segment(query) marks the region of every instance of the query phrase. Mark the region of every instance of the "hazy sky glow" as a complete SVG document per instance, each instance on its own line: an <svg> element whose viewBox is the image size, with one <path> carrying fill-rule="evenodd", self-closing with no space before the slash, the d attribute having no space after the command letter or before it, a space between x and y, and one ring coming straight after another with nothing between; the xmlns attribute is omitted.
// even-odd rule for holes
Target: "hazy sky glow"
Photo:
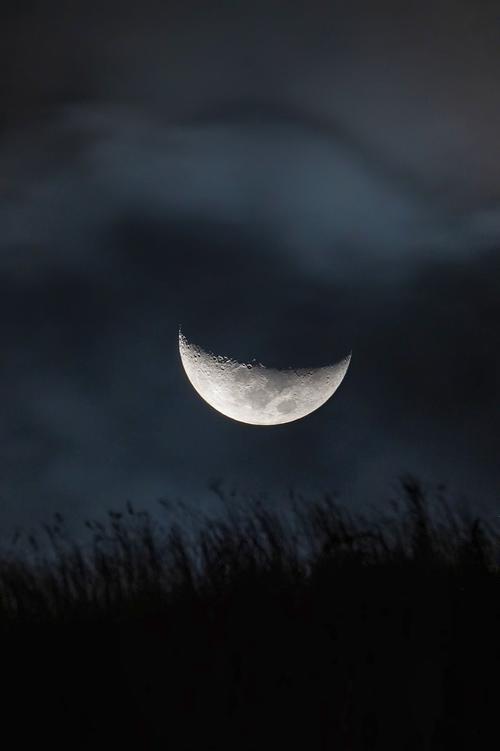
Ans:
<svg viewBox="0 0 500 751"><path fill-rule="evenodd" d="M395 13L391 3L272 3L246 5L190 3L107 4L107 11L57 2L6 11L0 34L1 98L5 110L0 127L0 297L3 352L0 371L0 489L2 522L8 525L46 518L55 509L81 517L130 498L147 506L166 494L186 495L218 476L243 488L330 487L356 502L368 491L382 497L399 472L411 470L492 502L500 481L500 199L498 3L405 3ZM179 321L206 348L279 367L324 365L354 350L349 374L334 400L304 420L263 432L225 420L195 398L180 368L176 344Z"/></svg>

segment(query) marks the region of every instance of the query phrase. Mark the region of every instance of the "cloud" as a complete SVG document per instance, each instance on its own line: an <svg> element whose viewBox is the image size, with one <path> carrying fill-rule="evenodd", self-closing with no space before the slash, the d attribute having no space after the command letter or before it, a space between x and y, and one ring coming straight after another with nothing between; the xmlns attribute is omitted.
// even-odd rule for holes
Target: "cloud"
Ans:
<svg viewBox="0 0 500 751"><path fill-rule="evenodd" d="M407 273L426 256L468 253L496 241L498 230L490 207L457 217L436 206L420 181L334 124L307 115L297 108L269 107L263 103L248 110L237 104L205 112L185 122L167 124L115 108L65 108L36 134L26 133L27 149L22 139L4 140L0 155L8 188L0 212L2 228L0 271L35 276L74 266L84 275L99 265L102 273L109 273L109 259L95 238L128 211L153 219L208 220L267 235L271 252L282 252L287 262L299 265L305 274L343 273L345 267L362 263L383 268L388 274Z"/></svg>

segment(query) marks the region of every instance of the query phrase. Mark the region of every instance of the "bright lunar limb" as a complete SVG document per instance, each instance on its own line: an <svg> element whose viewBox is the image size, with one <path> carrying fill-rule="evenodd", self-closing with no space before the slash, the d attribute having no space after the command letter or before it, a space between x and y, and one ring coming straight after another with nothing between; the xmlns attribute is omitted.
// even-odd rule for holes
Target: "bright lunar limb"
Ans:
<svg viewBox="0 0 500 751"><path fill-rule="evenodd" d="M200 347L188 341L179 329L179 348L181 360L189 381L201 397L214 408L226 416L238 421L255 425L275 425L290 422L303 417L321 407L335 392L346 374L351 358L350 354L334 365L310 369L272 369L260 364L247 364L205 351Z"/></svg>

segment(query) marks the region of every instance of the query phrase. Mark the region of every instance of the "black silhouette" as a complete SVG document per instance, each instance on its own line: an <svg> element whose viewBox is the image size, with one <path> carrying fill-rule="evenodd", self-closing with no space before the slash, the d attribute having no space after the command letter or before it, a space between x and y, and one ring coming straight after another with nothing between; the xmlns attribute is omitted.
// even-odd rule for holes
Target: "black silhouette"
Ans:
<svg viewBox="0 0 500 751"><path fill-rule="evenodd" d="M167 526L128 505L124 513L111 512L107 523L88 522L92 543L76 545L66 536L60 516L46 530L51 542L50 552L32 537L29 551L4 557L0 567L1 680L6 691L2 715L3 736L14 732L15 748L125 749L222 750L303 749L362 750L487 749L498 735L500 646L500 577L497 558L500 531L491 524L454 511L441 495L431 504L415 479L403 480L404 501L386 514L371 519L351 514L331 497L312 503L292 497L286 513L278 515L257 501L244 506L229 498L224 516L191 529L172 522Z"/></svg>

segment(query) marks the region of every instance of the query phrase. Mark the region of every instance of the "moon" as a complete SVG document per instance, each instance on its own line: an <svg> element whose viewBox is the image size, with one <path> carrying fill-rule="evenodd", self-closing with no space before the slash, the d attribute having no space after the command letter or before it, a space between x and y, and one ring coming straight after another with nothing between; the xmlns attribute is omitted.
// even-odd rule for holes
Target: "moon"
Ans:
<svg viewBox="0 0 500 751"><path fill-rule="evenodd" d="M344 378L350 363L351 353L333 365L315 368L283 369L269 368L259 363L241 363L233 359L206 351L188 341L179 328L179 349L182 365L190 382L199 395L211 406L224 415L238 421L254 425L279 425L297 420L320 408L335 392Z"/></svg>

